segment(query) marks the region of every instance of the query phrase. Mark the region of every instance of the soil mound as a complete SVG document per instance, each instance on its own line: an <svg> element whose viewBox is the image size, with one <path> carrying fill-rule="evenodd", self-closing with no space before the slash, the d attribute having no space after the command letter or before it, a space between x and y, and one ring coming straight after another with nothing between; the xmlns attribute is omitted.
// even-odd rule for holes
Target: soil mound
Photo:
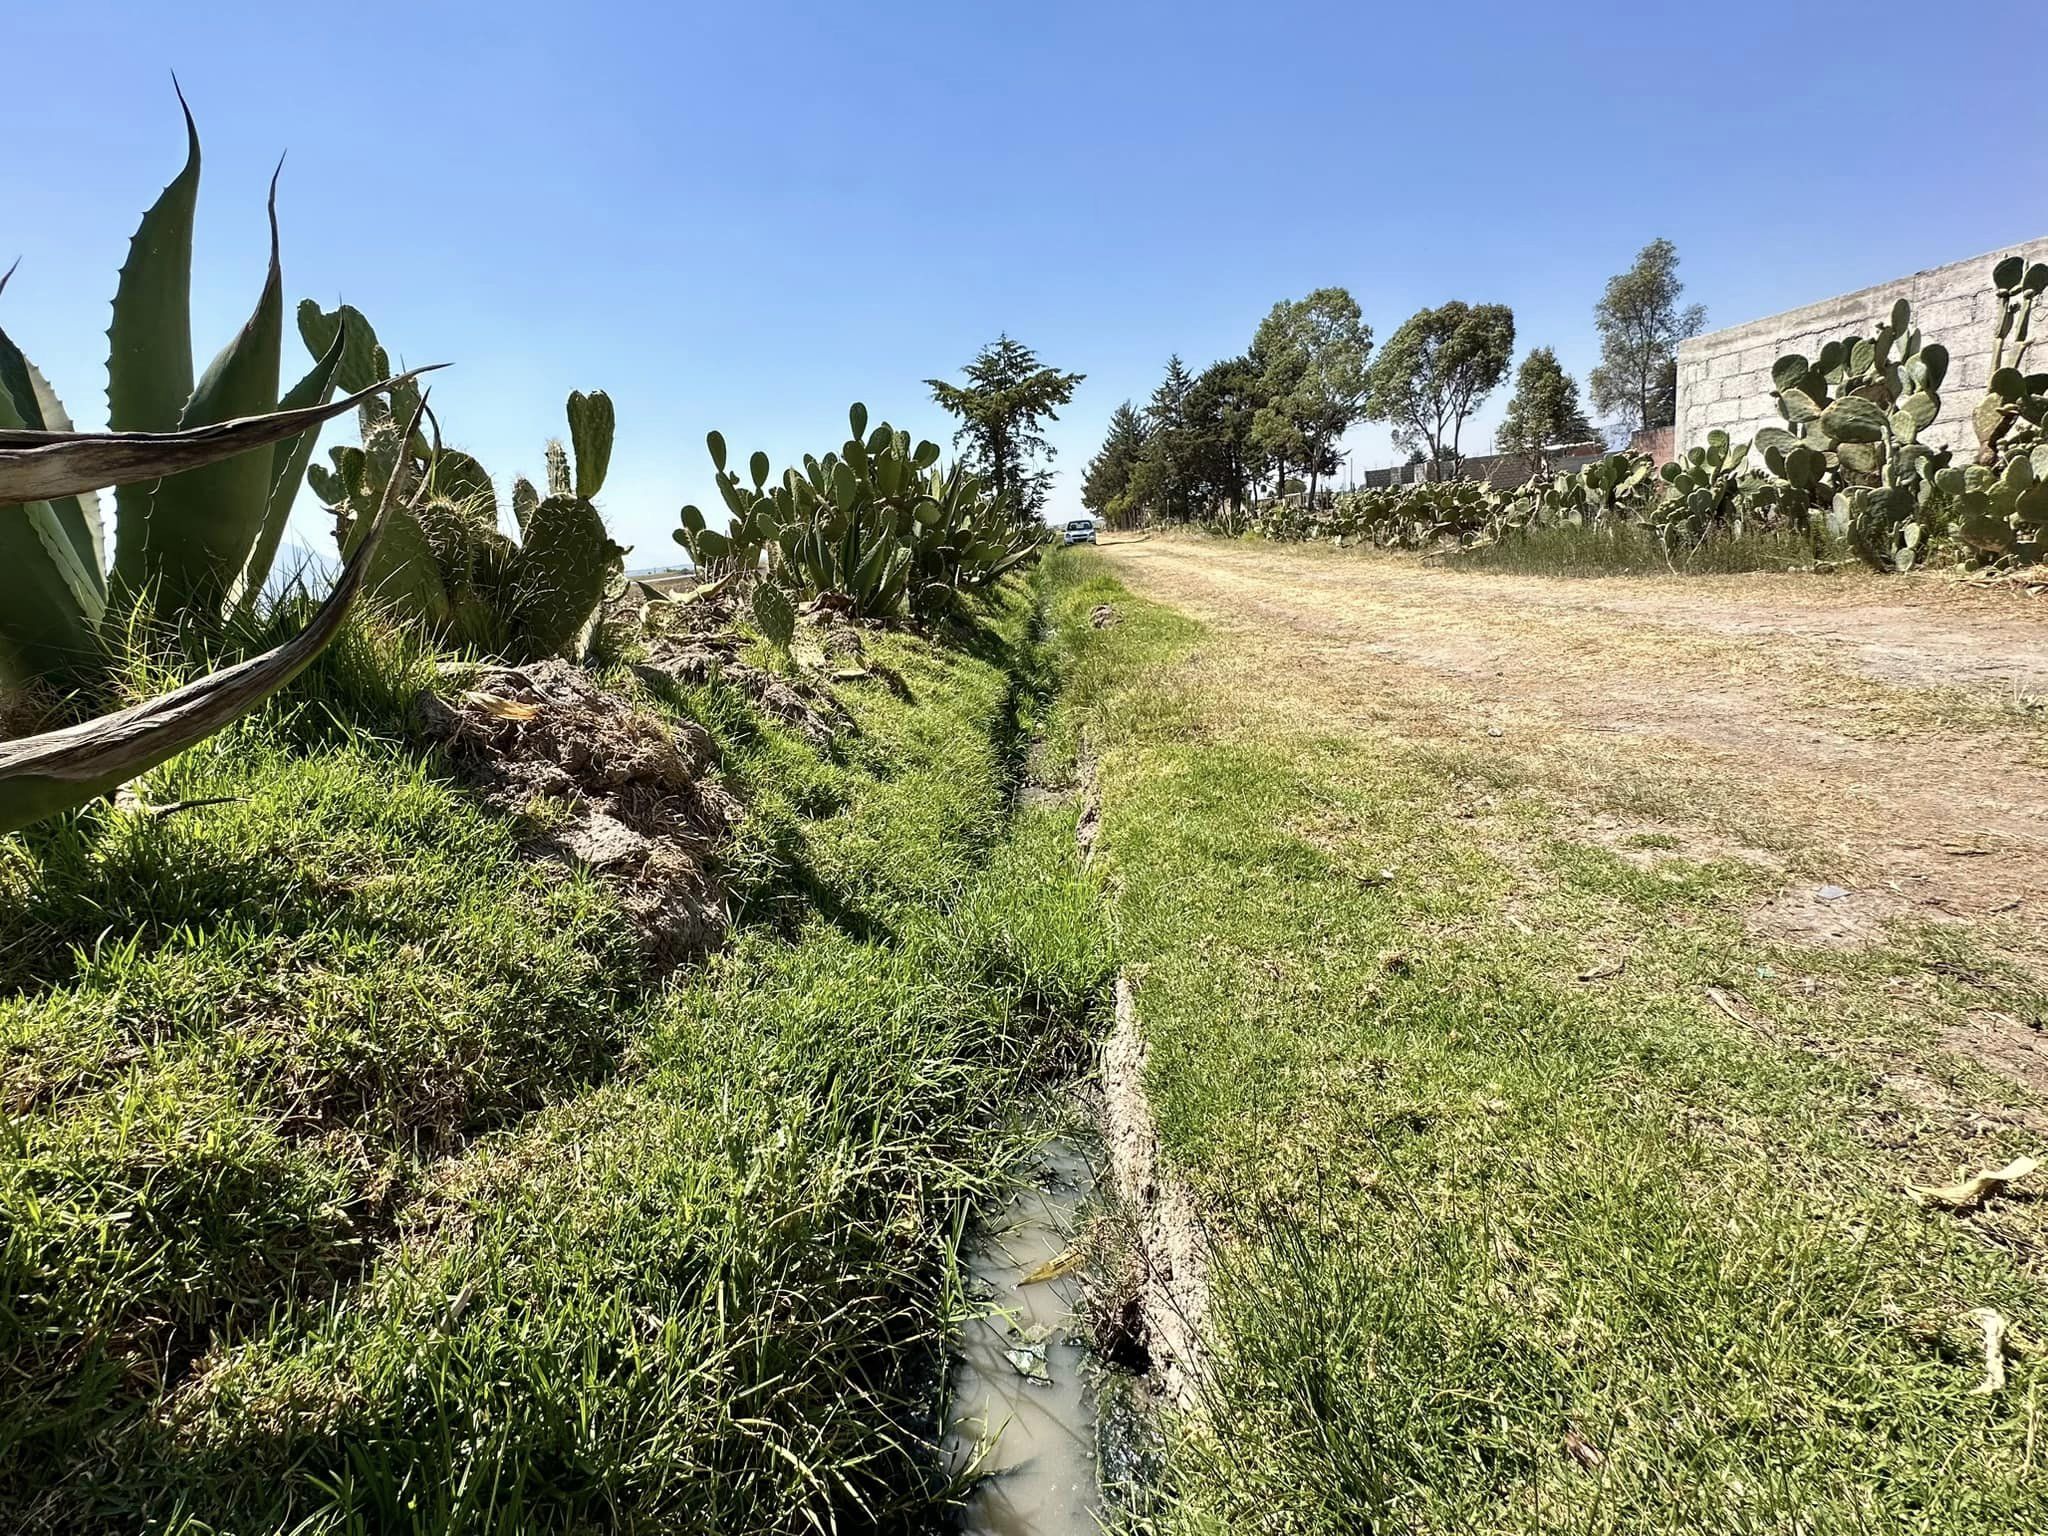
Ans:
<svg viewBox="0 0 2048 1536"><path fill-rule="evenodd" d="M549 855L590 868L619 893L657 974L715 947L728 925L728 911L714 856L738 820L741 808L714 780L715 756L709 736L696 726L671 724L601 689L581 667L551 659L523 667L488 667L457 697L429 696L420 707L422 731L445 746L465 778L496 808L543 822L535 841Z"/></svg>

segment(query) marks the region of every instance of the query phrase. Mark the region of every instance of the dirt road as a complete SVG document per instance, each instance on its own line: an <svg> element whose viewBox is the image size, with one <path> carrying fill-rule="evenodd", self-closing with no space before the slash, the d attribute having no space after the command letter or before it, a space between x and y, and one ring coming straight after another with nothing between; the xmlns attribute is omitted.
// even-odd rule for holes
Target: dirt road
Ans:
<svg viewBox="0 0 2048 1536"><path fill-rule="evenodd" d="M1566 579L1456 571L1404 557L1157 536L1104 546L1123 581L1228 636L1247 688L1289 700L1304 721L1350 722L1417 738L1443 737L1538 762L1562 791L1582 803L1589 835L1617 843L1646 831L1679 832L1697 852L1729 851L1782 864L1786 889L1755 921L1776 935L1820 943L1860 943L1896 916L1968 923L2048 977L2048 597L1862 574ZM2001 1014L1977 1051L2048 1087L2048 1054L2034 1051L2042 1021Z"/></svg>

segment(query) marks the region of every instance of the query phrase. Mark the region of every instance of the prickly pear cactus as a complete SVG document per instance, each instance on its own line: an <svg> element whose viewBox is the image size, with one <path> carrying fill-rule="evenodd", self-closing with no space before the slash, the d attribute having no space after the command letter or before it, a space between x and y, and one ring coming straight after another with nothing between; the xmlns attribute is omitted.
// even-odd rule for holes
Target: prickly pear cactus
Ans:
<svg viewBox="0 0 2048 1536"><path fill-rule="evenodd" d="M345 553L393 477L408 485L424 474L429 494L414 517L396 513L378 551L367 586L386 608L442 641L522 661L569 652L586 633L627 553L610 539L590 496L604 483L615 429L611 402L602 392L571 395L567 410L576 463L558 441L547 448L548 498L522 478L514 482L510 507L521 538L516 543L499 527L500 507L491 478L479 461L455 448L432 449L421 439L404 444L387 411L364 412L361 447L333 450L333 470L314 469L308 478L336 516L337 539ZM314 341L350 314L351 336L368 338L360 358L344 358L344 367L379 371L387 364L366 322L344 310L327 316L310 304L301 310L301 326Z"/></svg>
<svg viewBox="0 0 2048 1536"><path fill-rule="evenodd" d="M625 552L610 539L600 514L590 500L573 496L549 496L532 509L511 570L512 617L521 648L538 657L567 653L576 645L591 623Z"/></svg>
<svg viewBox="0 0 2048 1536"><path fill-rule="evenodd" d="M1803 494L1809 521L1816 512L1844 532L1857 555L1877 570L1909 570L1925 562L1942 538L1943 501L1936 484L1951 455L1921 440L1941 412L1940 390L1950 361L1945 347L1924 340L1913 322L1909 301L1900 299L1872 337L1849 335L1825 344L1814 359L1790 353L1773 365L1774 399L1787 426L1761 430L1755 444L1777 485L1772 504L1787 513Z"/></svg>
<svg viewBox="0 0 2048 1536"><path fill-rule="evenodd" d="M706 440L729 521L725 530L710 528L701 509L685 506L675 536L708 579L751 578L765 566L768 579L798 595L836 595L861 616L933 612L964 589L989 583L1036 553L1043 540L1039 527L1015 517L1009 503L959 466L943 474L936 468L941 449L882 423L870 429L866 409L857 404L848 412L850 434L836 453L808 457L771 483L771 464L762 452L749 456L746 481L729 465L725 440L715 431Z"/></svg>
<svg viewBox="0 0 2048 1536"><path fill-rule="evenodd" d="M614 408L607 394L600 391L588 395L573 391L568 398L567 412L575 458L573 494L587 501L598 495L608 472L615 430Z"/></svg>

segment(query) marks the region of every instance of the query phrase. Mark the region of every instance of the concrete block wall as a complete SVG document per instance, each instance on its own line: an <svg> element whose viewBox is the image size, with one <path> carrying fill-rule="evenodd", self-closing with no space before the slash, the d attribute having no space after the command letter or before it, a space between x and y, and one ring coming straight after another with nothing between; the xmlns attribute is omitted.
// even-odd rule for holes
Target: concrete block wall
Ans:
<svg viewBox="0 0 2048 1536"><path fill-rule="evenodd" d="M1678 356L1677 440L1683 448L1703 445L1709 432L1718 428L1741 441L1763 427L1782 424L1771 397L1771 369L1777 358L1792 351L1813 357L1827 341L1851 334L1870 335L1898 298L1908 298L1924 338L1947 346L1951 364L1942 390L1943 412L1925 439L1937 447L1975 447L1969 417L1987 382L1997 308L1990 285L1991 268L2005 255L2022 254L2032 261L2048 260L2048 236L1682 342ZM2040 366L2039 346L2028 357L2029 369Z"/></svg>

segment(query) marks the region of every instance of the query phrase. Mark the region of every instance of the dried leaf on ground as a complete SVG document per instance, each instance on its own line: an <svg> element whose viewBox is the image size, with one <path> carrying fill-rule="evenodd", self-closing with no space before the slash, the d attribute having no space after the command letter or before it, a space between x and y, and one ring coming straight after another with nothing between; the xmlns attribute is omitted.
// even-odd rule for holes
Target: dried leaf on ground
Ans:
<svg viewBox="0 0 2048 1536"><path fill-rule="evenodd" d="M1958 1210L1973 1208L1991 1196L2003 1192L2009 1185L2034 1173L2040 1166L2038 1159L2022 1156L1999 1169L1981 1172L1958 1184L1923 1189L1919 1192L1927 1203Z"/></svg>
<svg viewBox="0 0 2048 1536"><path fill-rule="evenodd" d="M498 697L478 691L470 691L463 695L464 700L492 718L511 721L526 721L536 719L540 713L538 705Z"/></svg>

